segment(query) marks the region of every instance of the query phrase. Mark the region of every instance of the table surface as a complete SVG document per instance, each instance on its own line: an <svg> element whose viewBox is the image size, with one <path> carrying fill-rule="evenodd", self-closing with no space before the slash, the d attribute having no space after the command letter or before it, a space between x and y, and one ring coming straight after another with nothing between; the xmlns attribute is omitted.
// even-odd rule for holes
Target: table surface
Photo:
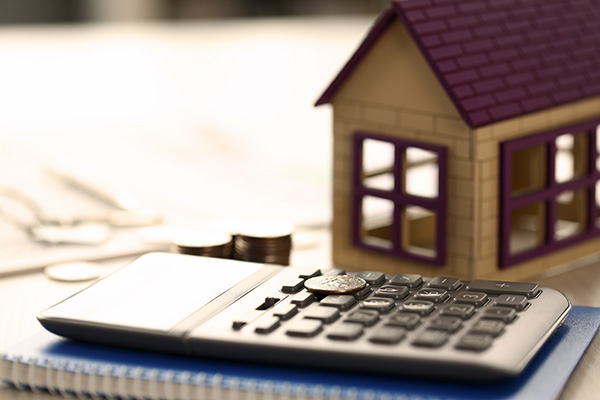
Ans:
<svg viewBox="0 0 600 400"><path fill-rule="evenodd" d="M0 99L0 145L19 149L32 158L48 157L72 169L82 170L114 188L124 184L168 214L177 223L229 216L233 211L256 218L286 218L299 226L292 264L330 267L330 238L327 227L330 216L330 109L314 109L311 105L363 37L373 17L358 18L307 18L208 22L189 24L99 25L1 28L0 33L0 56L3 60ZM47 279L41 272L0 278L0 351L42 329L34 317L39 311L90 284L58 282ZM600 306L600 259L591 258L532 279L539 284L554 287L567 295L574 305ZM576 369L563 394L563 399L590 399L600 393L600 340L596 338ZM34 399L48 396L1 388L0 399ZM105 274L128 261L129 257L102 263ZM0 185L6 182L0 173Z"/></svg>

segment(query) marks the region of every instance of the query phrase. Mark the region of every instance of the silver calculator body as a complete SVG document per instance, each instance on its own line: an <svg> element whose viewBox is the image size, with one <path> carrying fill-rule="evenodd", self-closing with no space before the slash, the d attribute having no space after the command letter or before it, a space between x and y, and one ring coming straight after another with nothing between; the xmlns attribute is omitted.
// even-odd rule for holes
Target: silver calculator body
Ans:
<svg viewBox="0 0 600 400"><path fill-rule="evenodd" d="M495 380L517 375L522 372L544 343L565 319L571 307L567 298L556 290L529 283L490 281L462 281L448 277L429 278L405 274L387 275L372 271L350 272L312 268L288 267L167 253L149 253L98 282L40 313L37 318L45 328L59 335L82 341L203 357L389 374L472 380ZM365 280L366 287L353 293L331 294L314 293L306 289L305 282L315 276L349 274Z"/></svg>

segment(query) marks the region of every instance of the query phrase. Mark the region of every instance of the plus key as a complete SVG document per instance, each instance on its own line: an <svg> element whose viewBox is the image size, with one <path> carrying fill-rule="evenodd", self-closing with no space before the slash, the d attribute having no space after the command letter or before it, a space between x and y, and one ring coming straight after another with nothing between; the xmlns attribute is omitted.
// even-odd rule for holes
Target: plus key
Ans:
<svg viewBox="0 0 600 400"><path fill-rule="evenodd" d="M528 298L533 298L538 294L539 290L538 285L534 283L508 282L502 281L476 280L472 280L467 286L466 290L482 292L493 295L511 294L522 295Z"/></svg>

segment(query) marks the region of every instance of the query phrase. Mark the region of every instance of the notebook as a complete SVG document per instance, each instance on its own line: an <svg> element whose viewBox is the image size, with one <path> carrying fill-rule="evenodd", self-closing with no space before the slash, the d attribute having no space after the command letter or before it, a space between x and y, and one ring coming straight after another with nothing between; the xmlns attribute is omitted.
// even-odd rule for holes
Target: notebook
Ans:
<svg viewBox="0 0 600 400"><path fill-rule="evenodd" d="M0 379L18 389L53 392L64 395L113 396L137 398L190 399L260 399L264 398L319 399L395 400L418 399L552 399L558 397L565 383L598 330L600 323L600 308L574 307L570 315L522 375L516 378L496 383L477 384L445 382L351 373L201 359L130 350L80 343L63 339L44 331L5 351L0 368Z"/></svg>

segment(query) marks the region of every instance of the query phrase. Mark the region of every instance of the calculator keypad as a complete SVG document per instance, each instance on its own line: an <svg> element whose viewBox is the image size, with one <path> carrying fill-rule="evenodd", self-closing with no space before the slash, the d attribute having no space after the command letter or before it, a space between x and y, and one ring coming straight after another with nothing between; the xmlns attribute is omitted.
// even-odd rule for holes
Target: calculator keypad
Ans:
<svg viewBox="0 0 600 400"><path fill-rule="evenodd" d="M306 339L320 336L332 341L366 341L378 346L409 346L419 348L439 348L443 346L451 346L459 351L470 351L481 352L493 346L494 340L504 334L521 312L526 312L531 303L540 292L536 284L476 280L471 282L464 282L456 278L442 277L425 278L415 274L388 275L374 271L348 272L338 271L338 275L350 275L363 279L367 286L353 293L329 294L312 293L302 286L304 281L319 274L318 270L284 284L279 293L266 298L262 307L269 313L263 318L259 318L254 326L254 333L265 336L281 329L287 336ZM234 324L233 328L237 330L245 329L246 324Z"/></svg>

